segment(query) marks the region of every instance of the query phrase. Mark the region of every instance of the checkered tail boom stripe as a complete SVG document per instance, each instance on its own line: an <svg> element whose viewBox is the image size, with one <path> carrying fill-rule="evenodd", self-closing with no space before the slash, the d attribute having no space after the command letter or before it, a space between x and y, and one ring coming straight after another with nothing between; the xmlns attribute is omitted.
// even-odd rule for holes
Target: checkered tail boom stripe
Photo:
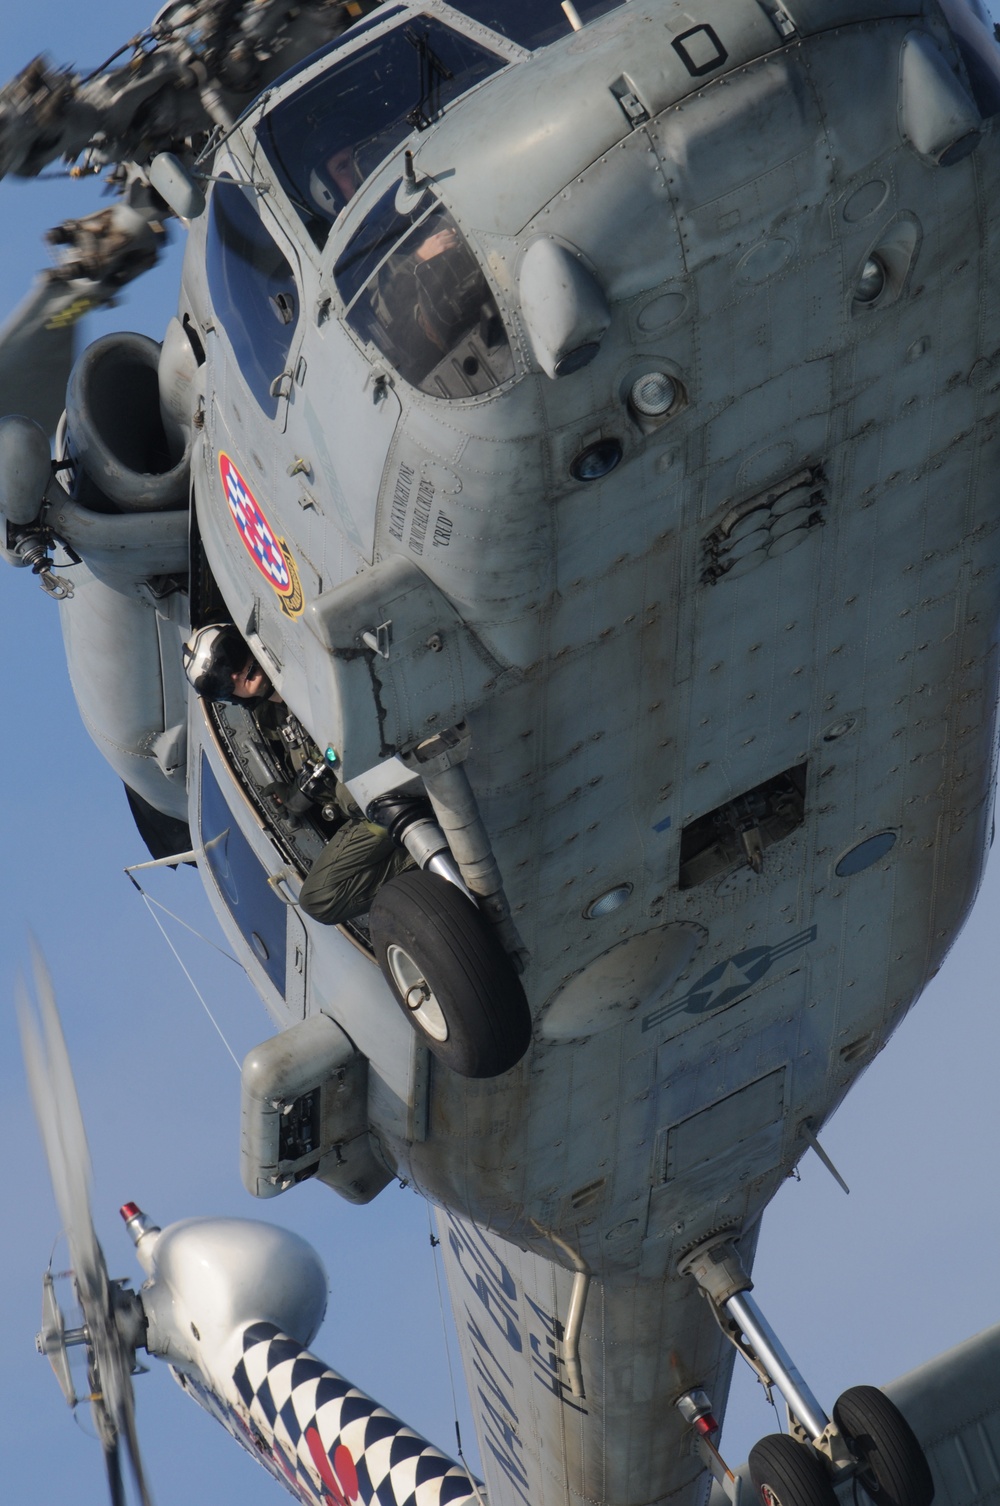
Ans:
<svg viewBox="0 0 1000 1506"><path fill-rule="evenodd" d="M304 1502L321 1506L455 1506L476 1496L475 1488L467 1472L269 1322L249 1324L242 1336L243 1353L231 1377L238 1408L280 1478Z"/></svg>

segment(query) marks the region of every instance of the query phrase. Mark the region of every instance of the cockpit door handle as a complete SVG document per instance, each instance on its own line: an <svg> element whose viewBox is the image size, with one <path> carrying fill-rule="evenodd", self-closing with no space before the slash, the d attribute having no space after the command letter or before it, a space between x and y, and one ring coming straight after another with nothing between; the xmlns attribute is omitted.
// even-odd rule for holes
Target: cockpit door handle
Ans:
<svg viewBox="0 0 1000 1506"><path fill-rule="evenodd" d="M278 399L289 396L293 386L294 374L291 370L285 370L272 380L268 390L271 397Z"/></svg>

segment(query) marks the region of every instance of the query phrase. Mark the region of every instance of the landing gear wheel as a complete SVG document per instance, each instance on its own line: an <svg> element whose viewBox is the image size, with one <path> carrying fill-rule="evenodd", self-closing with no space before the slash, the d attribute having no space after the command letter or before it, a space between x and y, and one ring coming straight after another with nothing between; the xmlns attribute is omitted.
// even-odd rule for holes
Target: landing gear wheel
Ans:
<svg viewBox="0 0 1000 1506"><path fill-rule="evenodd" d="M455 885L420 869L399 875L382 886L369 912L369 928L379 965L401 1007L432 1053L457 1074L473 1078L495 1077L513 1067L527 1049L532 1029L528 1004L512 964L476 908Z"/></svg>
<svg viewBox="0 0 1000 1506"><path fill-rule="evenodd" d="M863 1465L858 1480L872 1500L880 1506L929 1506L934 1496L934 1485L925 1454L911 1428L894 1404L878 1388L859 1385L843 1393L834 1406L834 1419L849 1447Z"/></svg>
<svg viewBox="0 0 1000 1506"><path fill-rule="evenodd" d="M787 1435L767 1435L751 1449L748 1462L751 1479L764 1506L837 1506L837 1499L829 1476L819 1456L813 1448Z"/></svg>

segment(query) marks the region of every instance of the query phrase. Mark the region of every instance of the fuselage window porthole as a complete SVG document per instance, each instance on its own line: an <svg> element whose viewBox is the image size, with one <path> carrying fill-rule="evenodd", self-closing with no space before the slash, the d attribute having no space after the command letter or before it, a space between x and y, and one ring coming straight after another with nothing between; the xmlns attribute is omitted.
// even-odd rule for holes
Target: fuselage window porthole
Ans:
<svg viewBox="0 0 1000 1506"><path fill-rule="evenodd" d="M287 946L287 912L284 904L269 884L267 872L238 825L207 759L203 754L201 766L200 830L208 868L232 919L273 985L283 994L285 989Z"/></svg>
<svg viewBox="0 0 1000 1506"><path fill-rule="evenodd" d="M887 855L897 840L897 833L890 831L884 831L866 839L852 848L840 858L835 867L835 872L838 877L848 877L859 873L872 866Z"/></svg>

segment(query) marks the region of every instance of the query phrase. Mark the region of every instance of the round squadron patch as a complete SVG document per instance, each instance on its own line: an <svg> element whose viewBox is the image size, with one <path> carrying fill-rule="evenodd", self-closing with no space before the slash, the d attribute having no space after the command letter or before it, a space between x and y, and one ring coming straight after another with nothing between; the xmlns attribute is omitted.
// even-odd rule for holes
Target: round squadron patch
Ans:
<svg viewBox="0 0 1000 1506"><path fill-rule="evenodd" d="M226 453L219 454L220 476L232 518L243 543L258 569L278 596L282 611L290 617L298 617L303 610L304 601L297 567L284 539L277 537L264 515L255 497L236 466Z"/></svg>

